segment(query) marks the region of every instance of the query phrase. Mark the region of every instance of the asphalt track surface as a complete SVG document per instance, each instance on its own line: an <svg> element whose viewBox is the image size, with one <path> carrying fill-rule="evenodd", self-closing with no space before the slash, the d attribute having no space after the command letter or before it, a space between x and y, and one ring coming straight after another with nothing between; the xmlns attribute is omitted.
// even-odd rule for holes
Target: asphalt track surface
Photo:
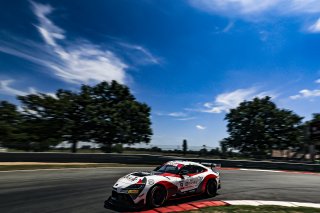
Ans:
<svg viewBox="0 0 320 213"><path fill-rule="evenodd" d="M92 168L90 169L70 169L56 170L0 172L0 213L15 213L28 212L37 213L54 212L79 213L112 212L113 210L103 208L103 201L109 196L112 186L118 178L132 171L143 170L151 170L151 168ZM266 200L285 201L308 202L320 203L320 175L287 173L276 173L259 171L221 170L222 182L222 188L217 196L212 200ZM188 200L179 200L180 204ZM197 197L194 200L204 199L201 197Z"/></svg>

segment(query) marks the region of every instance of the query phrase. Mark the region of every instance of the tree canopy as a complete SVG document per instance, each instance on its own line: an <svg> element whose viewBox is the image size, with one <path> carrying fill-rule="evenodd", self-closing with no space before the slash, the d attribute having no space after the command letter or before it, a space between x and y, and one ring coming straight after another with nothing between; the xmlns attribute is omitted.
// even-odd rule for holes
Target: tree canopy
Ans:
<svg viewBox="0 0 320 213"><path fill-rule="evenodd" d="M1 101L0 104L0 146L11 148L13 148L18 145L19 139L18 134L19 136L19 128L22 122L21 115L17 110L16 106L6 101Z"/></svg>
<svg viewBox="0 0 320 213"><path fill-rule="evenodd" d="M150 116L150 107L143 103L139 103L130 92L128 87L118 84L115 80L110 83L103 82L95 86L96 87L83 86L81 90L81 95L86 96L89 103L86 109L86 113L88 125L90 128L89 134L91 139L96 142L99 143L104 151L110 151L112 144L120 143L122 144L149 143L151 139L152 134Z"/></svg>
<svg viewBox="0 0 320 213"><path fill-rule="evenodd" d="M226 128L230 136L222 141L222 145L238 150L242 153L246 154L269 155L272 149L285 149L289 147L293 147L300 143L299 137L302 135L300 126L303 118L288 110L279 108L272 102L270 97L265 97L263 98L255 98L251 101L243 101L236 109L231 109L229 113L226 114L225 119L228 123Z"/></svg>
<svg viewBox="0 0 320 213"><path fill-rule="evenodd" d="M102 149L107 152L111 151L112 145L121 144L149 143L152 135L150 116L150 107L143 103L138 102L130 92L129 88L114 81L110 82L102 82L94 86L83 85L79 92L75 92L59 89L54 96L40 93L17 97L21 102L22 111L18 112L16 106L7 102L0 102L0 113L1 118L0 123L0 142L2 146L11 148L40 151L46 150L64 141L68 142L72 144L72 151L75 152L77 147L77 143L81 141L99 143Z"/></svg>

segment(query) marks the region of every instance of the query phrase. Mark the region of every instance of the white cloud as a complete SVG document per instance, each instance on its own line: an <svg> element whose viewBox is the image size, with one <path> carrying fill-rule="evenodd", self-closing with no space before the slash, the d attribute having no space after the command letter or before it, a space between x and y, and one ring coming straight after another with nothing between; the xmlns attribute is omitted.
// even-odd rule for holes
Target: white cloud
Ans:
<svg viewBox="0 0 320 213"><path fill-rule="evenodd" d="M316 83L320 83L320 79L318 79L314 82Z"/></svg>
<svg viewBox="0 0 320 213"><path fill-rule="evenodd" d="M129 53L134 65L159 64L160 60L154 56L145 48L139 45L133 45L123 42L120 44L114 43L110 44L110 48L106 48L102 45L97 45L84 39L71 40L67 38L66 32L55 24L50 18L55 9L51 7L52 6L34 2L31 2L32 10L36 17L38 22L35 26L45 43L39 43L23 38L16 37L12 35L8 35L1 32L0 38L0 52L6 53L26 60L42 66L53 75L66 82L75 83L96 83L102 81L108 81L115 80L121 83L127 83L130 79L126 71L129 67L128 63L124 61L123 57L120 58L115 52L116 50L121 56Z"/></svg>
<svg viewBox="0 0 320 213"><path fill-rule="evenodd" d="M24 96L29 94L33 94L37 92L34 88L30 87L29 87L27 91L23 90L16 89L11 86L11 84L15 81L11 79L7 79L5 80L0 80L0 93L5 95L14 96Z"/></svg>
<svg viewBox="0 0 320 213"><path fill-rule="evenodd" d="M197 118L195 117L193 117L188 114L184 112L175 112L167 113L159 112L154 113L159 116L166 116L174 118L174 120L184 121L193 120Z"/></svg>
<svg viewBox="0 0 320 213"><path fill-rule="evenodd" d="M245 18L251 16L264 15L268 14L277 15L294 15L311 14L315 14L320 12L320 0L222 0L189 0L190 4L194 7L207 12L221 15L231 17L237 16L238 17L243 17Z"/></svg>
<svg viewBox="0 0 320 213"><path fill-rule="evenodd" d="M186 113L182 112L171 112L173 113L169 113L168 116L175 117L185 117L188 115Z"/></svg>
<svg viewBox="0 0 320 213"><path fill-rule="evenodd" d="M196 119L196 117L195 117L187 117L183 118L179 118L175 120L185 121L192 120Z"/></svg>
<svg viewBox="0 0 320 213"><path fill-rule="evenodd" d="M286 4L289 6L287 9L289 11L297 13L315 13L315 14L320 12L320 4L319 0L285 0L287 1L283 3Z"/></svg>
<svg viewBox="0 0 320 213"><path fill-rule="evenodd" d="M62 67L60 64L53 64L49 66L56 71L56 75L68 82L75 83L79 82L84 83L97 82L105 80L108 81L115 80L121 83L125 83L125 70L128 66L125 64L110 51L105 51L98 49L94 45L90 44L80 44L83 46L80 48L71 49L67 50L61 49L56 51L61 59L64 63Z"/></svg>
<svg viewBox="0 0 320 213"><path fill-rule="evenodd" d="M1 34L0 33L0 37L4 40L0 40L0 52L1 52L15 56L26 60L39 65L47 67L48 61L51 60L53 64L56 58L52 56L51 52L47 50L47 48L40 45L27 39L18 38L11 35ZM44 58L48 58L50 60L48 60Z"/></svg>
<svg viewBox="0 0 320 213"><path fill-rule="evenodd" d="M53 23L47 16L51 14L53 10L53 9L50 5L46 5L38 3L31 1L32 7L34 13L37 17L40 25L36 25L39 31L46 43L52 46L57 46L56 41L57 40L61 40L65 38L64 31Z"/></svg>
<svg viewBox="0 0 320 213"><path fill-rule="evenodd" d="M320 0L189 0L190 5L196 8L204 11L209 13L216 14L227 17L232 18L239 18L255 22L267 19L268 17L283 16L287 17L298 16L304 16L308 15L308 19L315 18L320 12ZM303 29L307 32L312 33L320 33L320 17L313 23L304 23Z"/></svg>
<svg viewBox="0 0 320 213"><path fill-rule="evenodd" d="M222 31L224 33L226 33L230 31L234 26L234 21L230 21L227 25Z"/></svg>
<svg viewBox="0 0 320 213"><path fill-rule="evenodd" d="M183 112L174 112L168 113L160 112L156 112L156 115L161 116L167 116L180 118L179 117L181 118L186 117L189 115Z"/></svg>
<svg viewBox="0 0 320 213"><path fill-rule="evenodd" d="M308 98L306 99L311 98L312 98L320 96L320 90L312 90L304 89L300 91L299 90L299 94L291 96L290 95L290 99L296 100L297 99Z"/></svg>
<svg viewBox="0 0 320 213"><path fill-rule="evenodd" d="M253 87L252 88L242 89L238 89L234 91L220 94L216 97L214 102L208 102L203 104L204 109L199 110L202 112L211 113L218 113L227 112L231 109L237 107L242 101L246 100L250 100L254 98L255 97L259 97L261 98L266 96L275 97L276 95L269 91L263 92L259 92L257 88Z"/></svg>
<svg viewBox="0 0 320 213"><path fill-rule="evenodd" d="M200 130L202 130L206 129L206 127L201 125L196 125L196 128Z"/></svg>
<svg viewBox="0 0 320 213"><path fill-rule="evenodd" d="M139 45L135 45L122 42L118 42L119 45L125 48L130 51L125 51L125 52L133 62L139 64L143 65L150 64L161 64L162 61L163 60L158 57L157 57L150 53L150 51L143 47Z"/></svg>
<svg viewBox="0 0 320 213"><path fill-rule="evenodd" d="M277 1L275 0L258 0L260 1L252 0L222 0L224 1L218 0L190 0L191 5L197 8L208 12L217 13L230 13L235 12L238 14L242 14L259 13L265 11L269 9L275 5Z"/></svg>
<svg viewBox="0 0 320 213"><path fill-rule="evenodd" d="M48 17L53 11L53 8L49 5L39 4L41 3L32 2L32 9L38 20L39 24L36 26L46 44L50 46L59 62L53 63L48 62L46 65L56 72L54 73L65 81L73 83L83 83L98 82L104 80L108 81L115 80L121 83L125 83L125 70L128 66L110 51L103 50L98 46L86 41L83 41L72 43L65 42L65 46L58 44L59 41L65 41L66 38L64 30L55 25Z"/></svg>
<svg viewBox="0 0 320 213"><path fill-rule="evenodd" d="M314 33L320 33L320 17L317 21L308 28L308 31Z"/></svg>

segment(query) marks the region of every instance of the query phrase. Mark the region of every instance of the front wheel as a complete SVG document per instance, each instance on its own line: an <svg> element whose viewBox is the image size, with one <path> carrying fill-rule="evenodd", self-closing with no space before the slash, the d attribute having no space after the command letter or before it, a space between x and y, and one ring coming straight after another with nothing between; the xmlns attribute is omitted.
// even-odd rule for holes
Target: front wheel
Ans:
<svg viewBox="0 0 320 213"><path fill-rule="evenodd" d="M147 196L147 205L151 208L156 208L161 206L165 202L167 193L166 192L165 188L161 186L157 185L150 189L150 190Z"/></svg>
<svg viewBox="0 0 320 213"><path fill-rule="evenodd" d="M217 184L215 180L213 179L209 179L206 185L206 189L205 193L208 197L212 197L216 196L217 192Z"/></svg>

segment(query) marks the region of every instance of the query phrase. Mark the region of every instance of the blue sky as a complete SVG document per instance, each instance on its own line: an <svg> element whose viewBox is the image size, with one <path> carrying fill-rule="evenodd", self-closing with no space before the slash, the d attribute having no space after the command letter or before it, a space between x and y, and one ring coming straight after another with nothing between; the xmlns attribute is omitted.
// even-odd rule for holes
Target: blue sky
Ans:
<svg viewBox="0 0 320 213"><path fill-rule="evenodd" d="M306 119L310 119L312 113L320 112L320 1L316 0L186 0L138 0L94 0L89 2L84 0L70 1L20 1L2 0L0 10L0 99L15 102L15 96L38 92L51 94L60 88L77 90L81 84L94 84L104 80L116 80L129 86L138 100L145 102L152 107L152 118L154 134L152 145L181 145L183 139L187 139L190 145L197 146L206 145L214 148L222 138L227 136L224 118L229 109L237 106L241 101L268 95L281 107L292 110Z"/></svg>

